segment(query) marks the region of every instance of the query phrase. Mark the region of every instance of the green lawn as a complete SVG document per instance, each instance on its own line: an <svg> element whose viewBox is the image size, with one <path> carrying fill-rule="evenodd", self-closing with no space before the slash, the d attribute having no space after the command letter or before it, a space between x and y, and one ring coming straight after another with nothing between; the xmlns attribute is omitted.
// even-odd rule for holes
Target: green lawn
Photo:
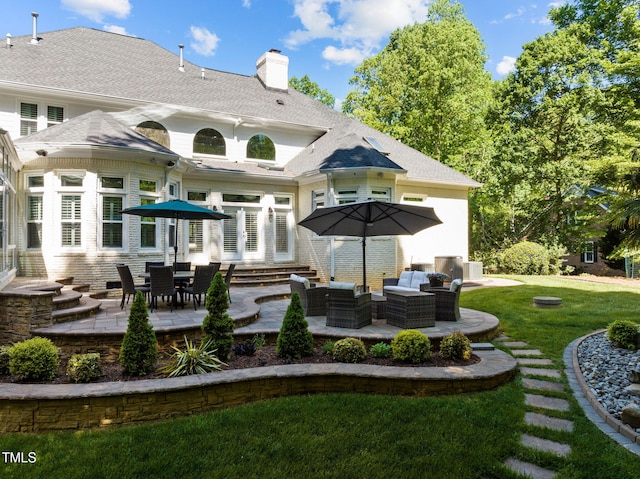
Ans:
<svg viewBox="0 0 640 479"><path fill-rule="evenodd" d="M570 412L559 416L576 421L575 433L546 432L544 437L569 443L573 449L566 460L543 454L531 455L519 445L520 435L528 430L523 421L525 391L518 379L494 391L448 397L422 398L335 394L283 398L192 417L117 429L36 435L16 434L0 436L0 450L36 454L36 464L0 464L0 478L112 478L147 477L282 478L514 478L501 465L506 458L514 456L560 471L559 478L640 478L640 459L610 440L586 419L575 402ZM640 307L640 294L633 288L580 282L556 278L526 278L524 286L484 289L462 293L462 306L491 312L499 317L506 334L540 349L561 368L562 354L567 344L581 335L603 327L616 318L634 319ZM542 295L563 297L562 309L544 310L532 308L532 297Z"/></svg>

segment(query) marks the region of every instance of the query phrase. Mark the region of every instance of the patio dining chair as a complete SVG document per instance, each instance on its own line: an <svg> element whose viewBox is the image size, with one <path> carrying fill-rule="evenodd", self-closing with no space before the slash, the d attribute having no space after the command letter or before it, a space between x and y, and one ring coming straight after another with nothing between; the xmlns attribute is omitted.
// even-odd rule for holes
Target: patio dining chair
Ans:
<svg viewBox="0 0 640 479"><path fill-rule="evenodd" d="M227 289L227 291L229 299L229 303L231 303L230 288L230 284L235 268L236 265L232 263L233 264L230 264L227 270L225 277L225 281Z"/></svg>
<svg viewBox="0 0 640 479"><path fill-rule="evenodd" d="M200 306L202 295L208 291L215 273L215 265L196 265L195 269L193 282L188 286L184 290L185 295L189 295L192 297L194 310L197 309L196 303Z"/></svg>
<svg viewBox="0 0 640 479"><path fill-rule="evenodd" d="M149 273L150 275L150 289L151 305L150 310L152 311L157 308L157 297L159 296L163 297L166 296L170 298L170 303L171 311L173 311L174 306L177 302L177 297L179 290L174 284L173 269L171 266L158 266L154 267L150 267Z"/></svg>
<svg viewBox="0 0 640 479"><path fill-rule="evenodd" d="M142 292L146 298L150 292L150 287L146 285L135 285L129 266L125 264L117 264L116 266L120 277L122 289L122 298L120 306L123 310L125 306L125 298L126 300L126 304L128 304L130 296L134 295L138 292Z"/></svg>

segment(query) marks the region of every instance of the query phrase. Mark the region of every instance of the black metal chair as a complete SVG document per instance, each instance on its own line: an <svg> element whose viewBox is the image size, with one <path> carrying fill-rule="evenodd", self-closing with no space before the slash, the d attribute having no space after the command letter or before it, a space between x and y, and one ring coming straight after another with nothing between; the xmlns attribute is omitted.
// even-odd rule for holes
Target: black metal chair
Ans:
<svg viewBox="0 0 640 479"><path fill-rule="evenodd" d="M230 304L231 303L230 288L230 284L235 268L236 264L230 264L227 270L225 277L225 281L226 285Z"/></svg>
<svg viewBox="0 0 640 479"><path fill-rule="evenodd" d="M184 289L184 293L192 296L194 310L197 309L196 304L201 305L201 298L204 293L205 295L210 286L216 270L215 265L196 265L195 269L193 282Z"/></svg>
<svg viewBox="0 0 640 479"><path fill-rule="evenodd" d="M150 287L146 285L135 285L129 266L125 264L117 264L116 266L120 277L122 289L122 298L120 306L124 310L126 299L126 304L128 304L130 296L135 294L139 291L145 294L145 299L150 292Z"/></svg>
<svg viewBox="0 0 640 479"><path fill-rule="evenodd" d="M175 287L173 273L173 268L170 266L152 266L149 271L150 277L151 312L156 308L157 310L157 297L160 296L162 297L167 296L171 299L170 303L171 307L171 311L173 311L174 306L177 302L177 297L179 289Z"/></svg>

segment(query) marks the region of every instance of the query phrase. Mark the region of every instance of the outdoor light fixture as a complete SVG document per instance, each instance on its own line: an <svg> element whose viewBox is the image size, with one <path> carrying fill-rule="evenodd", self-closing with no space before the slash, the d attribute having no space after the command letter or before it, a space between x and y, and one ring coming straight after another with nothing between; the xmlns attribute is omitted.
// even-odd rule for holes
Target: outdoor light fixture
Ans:
<svg viewBox="0 0 640 479"><path fill-rule="evenodd" d="M272 207L269 207L268 210L268 216L270 223L273 219L274 211Z"/></svg>

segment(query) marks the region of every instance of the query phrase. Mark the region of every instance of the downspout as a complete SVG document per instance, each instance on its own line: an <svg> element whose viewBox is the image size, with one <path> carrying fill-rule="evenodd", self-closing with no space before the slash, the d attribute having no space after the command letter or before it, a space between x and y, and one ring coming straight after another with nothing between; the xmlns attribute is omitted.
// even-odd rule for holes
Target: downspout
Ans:
<svg viewBox="0 0 640 479"><path fill-rule="evenodd" d="M335 280L335 237L331 235L330 240L330 280L333 281ZM333 206L335 203L335 194L333 176L331 172L327 172L328 191L328 206Z"/></svg>
<svg viewBox="0 0 640 479"><path fill-rule="evenodd" d="M178 167L179 162L179 158L174 161L169 161L164 170L164 201L168 201L170 198L169 192L170 188L170 173ZM176 236L174 239L174 260L177 261L178 236L178 220L175 221L175 230ZM165 229L164 233L165 239L170 241L169 234L169 219L165 219L164 223L165 225ZM174 264L171 260L171 254L167 248L165 248L165 264Z"/></svg>

